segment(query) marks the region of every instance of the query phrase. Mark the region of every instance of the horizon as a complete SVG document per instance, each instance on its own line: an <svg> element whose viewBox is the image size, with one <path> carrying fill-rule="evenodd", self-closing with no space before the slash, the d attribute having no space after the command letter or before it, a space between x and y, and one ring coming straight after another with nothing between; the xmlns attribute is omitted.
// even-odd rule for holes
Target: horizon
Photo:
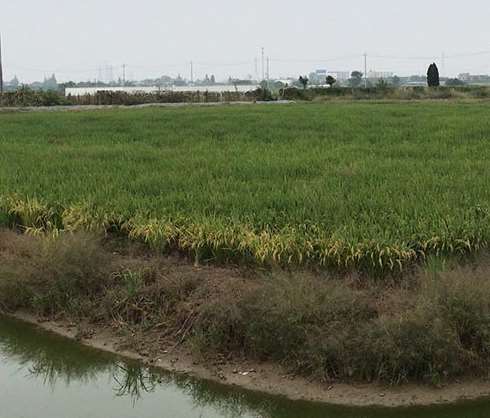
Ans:
<svg viewBox="0 0 490 418"><path fill-rule="evenodd" d="M364 71L364 52L368 55L367 71L392 72L400 77L425 74L429 64L436 61L443 77L456 77L459 73L490 74L490 29L486 23L490 6L481 0L470 0L462 10L453 10L440 0L429 3L413 0L408 7L396 6L386 0L381 0L374 6L355 0L346 5L337 5L333 13L331 5L315 0L300 9L294 4L271 2L265 5L256 0L231 5L221 0L212 0L205 4L192 0L177 4L166 5L154 0L143 0L137 3L126 2L124 8L116 0L88 0L82 4L68 4L59 0L48 0L41 4L32 0L23 0L4 5L0 21L3 55L4 79L9 80L16 76L23 82L40 81L54 73L60 82L100 80L100 74L112 72L114 81L122 76L124 64L128 81L179 75L189 80L191 60L195 79L204 78L206 74L215 74L218 81L233 78L261 78L262 66L261 47L265 48L265 58L270 57L270 78L282 78L307 74L318 69L333 71ZM463 34L455 30L466 19L472 19ZM13 18L20 8L22 12L22 26Z"/></svg>

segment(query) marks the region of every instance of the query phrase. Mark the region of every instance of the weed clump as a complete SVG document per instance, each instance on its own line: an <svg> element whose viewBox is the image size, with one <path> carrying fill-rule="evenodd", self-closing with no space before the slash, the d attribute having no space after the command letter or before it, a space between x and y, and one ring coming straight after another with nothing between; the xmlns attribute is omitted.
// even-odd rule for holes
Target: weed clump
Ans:
<svg viewBox="0 0 490 418"><path fill-rule="evenodd" d="M226 301L207 307L195 329L195 341L203 350L224 352L235 351L262 360L277 360L294 372L312 375L323 380L344 379L398 383L416 380L435 383L469 373L483 375L490 364L489 348L490 324L490 286L481 275L468 277L468 271L451 272L436 280L425 274L419 276L416 287L403 296L409 298L398 305L379 307L380 300L390 291L385 289L379 294L353 289L344 282L323 282L315 278L278 278L252 292L237 303Z"/></svg>
<svg viewBox="0 0 490 418"><path fill-rule="evenodd" d="M111 254L101 248L99 239L82 233L74 235L70 234L63 234L57 238L36 237L22 238L10 233L8 239L15 241L13 248L20 252L12 254L0 267L0 305L9 308L33 308L37 312L43 315L56 315L64 312L72 315L83 316L92 308L88 305L95 300L97 295L101 294L107 285L112 267L112 259Z"/></svg>

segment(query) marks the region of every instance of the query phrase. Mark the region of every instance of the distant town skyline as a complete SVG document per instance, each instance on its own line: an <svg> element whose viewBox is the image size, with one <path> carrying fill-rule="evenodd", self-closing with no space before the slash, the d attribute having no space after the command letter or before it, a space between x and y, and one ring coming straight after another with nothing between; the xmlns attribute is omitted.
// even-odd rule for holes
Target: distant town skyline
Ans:
<svg viewBox="0 0 490 418"><path fill-rule="evenodd" d="M261 48L264 47L265 59L270 56L270 75L276 78L304 74L322 68L332 71L364 70L364 52L368 54L368 71L389 72L402 76L424 74L429 63L437 62L443 76L456 77L459 73L490 74L490 28L487 23L490 13L490 4L482 0L469 0L456 8L440 0L426 1L416 0L402 4L386 0L371 2L352 0L347 3L334 3L316 0L303 3L253 0L228 2L221 0L202 2L195 0L168 3L155 0L125 1L107 0L76 2L56 0L19 0L3 4L0 20L4 57L4 77L7 81L17 75L21 81L32 82L56 74L58 81L93 80L109 70L115 80L124 75L129 79L154 78L165 74L190 78L191 64L194 78L204 78L206 74L215 74L217 79L224 80L230 76L244 78L249 76L261 78L262 70Z"/></svg>

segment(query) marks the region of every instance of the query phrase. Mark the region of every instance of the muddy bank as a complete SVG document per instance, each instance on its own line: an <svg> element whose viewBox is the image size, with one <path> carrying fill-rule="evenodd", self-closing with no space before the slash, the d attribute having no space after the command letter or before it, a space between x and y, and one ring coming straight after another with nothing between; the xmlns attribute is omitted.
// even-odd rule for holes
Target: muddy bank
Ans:
<svg viewBox="0 0 490 418"><path fill-rule="evenodd" d="M22 320L64 337L76 340L84 345L132 359L141 361L154 367L167 371L186 374L198 378L209 380L275 395L282 395L294 400L303 400L327 403L337 405L366 407L371 406L393 407L424 406L453 403L490 397L490 382L467 379L438 387L427 385L408 385L392 386L376 384L356 384L334 383L327 385L289 374L281 367L268 363L240 362L229 362L223 361L216 364L198 361L192 354L185 350L168 348L140 353L124 348L126 340L110 327L85 328L90 333L84 337L79 335L79 326L67 321L42 320L28 313L15 313L12 317ZM147 346L152 347L152 336L147 336Z"/></svg>
<svg viewBox="0 0 490 418"><path fill-rule="evenodd" d="M490 283L487 278L490 269L484 258L476 264L460 267L432 262L426 269L403 277L362 279L354 276L339 277L320 272L259 270L235 266L192 265L177 256L162 256L126 239L108 236L100 238L85 234L62 234L57 237L34 237L0 229L0 311L12 314L92 346L142 360L160 367L255 390L284 395L290 398L360 406L376 405L391 406L425 405L490 396L490 385L487 381L490 359L487 348L490 344Z"/></svg>

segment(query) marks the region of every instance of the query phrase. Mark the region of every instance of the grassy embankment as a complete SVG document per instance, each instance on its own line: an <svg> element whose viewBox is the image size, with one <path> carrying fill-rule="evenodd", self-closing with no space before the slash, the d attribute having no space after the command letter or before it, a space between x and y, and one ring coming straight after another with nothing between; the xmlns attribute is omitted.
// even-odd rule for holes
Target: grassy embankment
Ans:
<svg viewBox="0 0 490 418"><path fill-rule="evenodd" d="M104 242L79 233L62 235L57 238L33 237L0 230L0 310L12 311L23 310L42 316L89 322L89 327L113 326L132 349L160 356L163 349L181 347L209 360L240 359L273 361L283 365L287 370L323 381L347 380L397 383L409 381L441 382L463 376L486 378L490 364L490 288L488 261L477 267L453 268L432 262L428 268L397 283L360 281L308 274L255 273L213 267L195 268L181 261L154 255L150 258L144 250L109 240Z"/></svg>
<svg viewBox="0 0 490 418"><path fill-rule="evenodd" d="M435 381L465 375L486 375L490 361L490 289L487 266L480 253L487 248L490 235L488 172L488 104L352 104L329 106L310 105L257 108L184 109L0 115L0 190L2 223L39 235L59 233L60 239L28 237L4 232L0 237L0 308L7 310L26 309L42 315L60 315L116 325L123 330L146 330L205 354L223 353L276 361L295 371L326 379L383 380L393 382L422 379ZM236 271L173 266L155 254L163 251L190 254L201 261L240 262L255 265L301 267L347 273L344 279L325 273L241 273ZM95 233L112 232L148 243L159 252L132 257L125 248L114 250L112 241L102 244L79 234L60 233L88 229ZM358 271L370 273L372 279L356 280ZM456 259L465 260L466 267L454 267ZM405 276L387 275L403 269Z"/></svg>

